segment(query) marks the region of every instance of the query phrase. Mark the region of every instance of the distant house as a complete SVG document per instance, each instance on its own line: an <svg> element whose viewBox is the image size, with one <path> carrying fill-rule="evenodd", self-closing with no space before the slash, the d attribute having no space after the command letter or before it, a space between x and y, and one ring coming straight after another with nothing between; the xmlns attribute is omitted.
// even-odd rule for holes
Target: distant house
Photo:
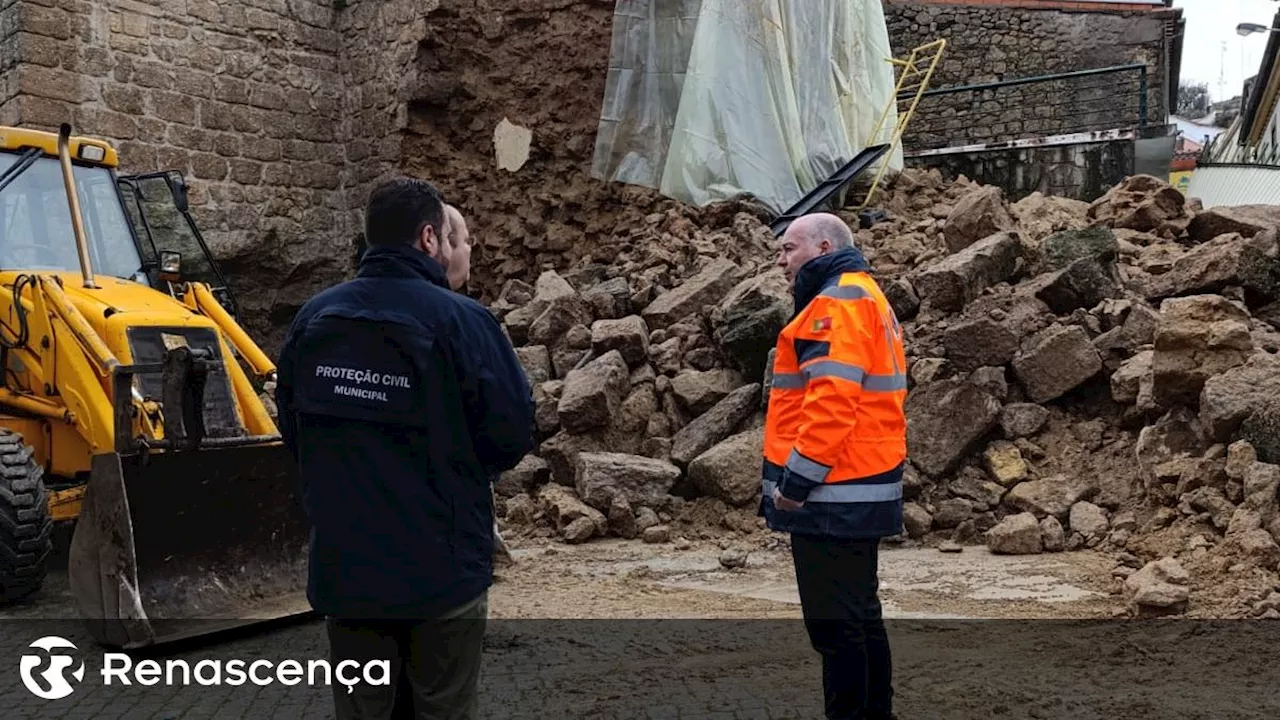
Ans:
<svg viewBox="0 0 1280 720"><path fill-rule="evenodd" d="M1277 12L1257 74L1245 81L1240 114L1226 130L1213 139L1201 153L1186 193L1201 200L1205 207L1253 204L1280 204L1280 116L1277 112L1277 101L1280 96L1280 31L1280 12Z"/></svg>

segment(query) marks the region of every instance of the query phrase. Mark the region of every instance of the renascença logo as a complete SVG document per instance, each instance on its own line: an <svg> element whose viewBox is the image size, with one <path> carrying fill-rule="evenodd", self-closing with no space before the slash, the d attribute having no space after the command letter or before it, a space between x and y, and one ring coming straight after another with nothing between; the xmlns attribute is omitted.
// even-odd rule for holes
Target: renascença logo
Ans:
<svg viewBox="0 0 1280 720"><path fill-rule="evenodd" d="M68 648L72 650L78 649L73 643L61 637L55 636L45 636L31 643L29 647L46 651L41 655L22 655L20 662L21 679L28 690L35 695L43 699L54 700L69 696L76 689L68 682L65 671L74 665L74 657L65 653L54 653L55 649ZM82 660L78 668L70 674L78 682L83 681L85 666ZM35 670L44 664L47 658L49 667L36 676ZM43 684L37 681L37 677L43 680Z"/></svg>
<svg viewBox="0 0 1280 720"><path fill-rule="evenodd" d="M224 661L205 659L191 664L184 660L167 660L162 668L156 660L143 660L135 665L131 657L122 653L104 653L100 673L104 687L115 684L153 686L163 682L167 686L196 684L208 686L255 684L262 687L277 682L290 686L302 683L304 674L308 685L329 685L335 680L352 692L356 684L389 685L391 680L390 661L373 660L362 665L352 660L340 661L335 667L325 660L310 660L304 673L303 664L296 660L284 660L278 664L262 659L247 662L239 659ZM58 648L78 649L72 642L58 636L45 636L31 643L30 647L44 650L46 654L22 656L20 666L22 681L29 691L42 699L55 700L69 696L75 689L65 676L75 660L67 653L53 653ZM69 674L79 683L84 679L85 665L82 660L79 667ZM50 667L41 672L35 672L47 661Z"/></svg>

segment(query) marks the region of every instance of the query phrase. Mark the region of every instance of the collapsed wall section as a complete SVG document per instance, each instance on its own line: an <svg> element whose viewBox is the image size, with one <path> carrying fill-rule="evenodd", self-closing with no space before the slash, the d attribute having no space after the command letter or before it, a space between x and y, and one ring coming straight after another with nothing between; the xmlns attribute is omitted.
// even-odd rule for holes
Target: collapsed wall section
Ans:
<svg viewBox="0 0 1280 720"><path fill-rule="evenodd" d="M613 4L595 0L492 3L484 0L443 0L427 17L427 31L416 58L418 79L408 98L409 124L402 149L405 171L436 183L449 200L467 216L474 243L472 293L492 299L507 278L532 279L542 267L564 268L593 253L617 254L611 239L624 216L637 226L657 200L657 192L594 180L590 171L609 59ZM498 168L495 152L494 132L504 119L530 132L528 157L515 171Z"/></svg>

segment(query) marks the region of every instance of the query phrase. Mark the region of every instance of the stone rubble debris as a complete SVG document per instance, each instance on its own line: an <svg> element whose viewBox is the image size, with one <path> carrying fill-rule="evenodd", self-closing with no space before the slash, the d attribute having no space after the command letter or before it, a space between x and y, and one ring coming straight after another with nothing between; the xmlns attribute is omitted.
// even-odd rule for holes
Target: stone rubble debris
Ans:
<svg viewBox="0 0 1280 720"><path fill-rule="evenodd" d="M1126 558L1125 589L1136 607L1185 608L1188 588L1209 587L1233 566L1274 574L1280 565L1280 355L1280 206L1203 209L1157 177L1131 176L1092 203L1032 194L1015 202L964 177L948 183L937 171L907 170L890 181L878 203L889 217L867 228L846 216L903 326L908 354L908 470L903 535L907 542L985 544L995 553L1035 553L1092 549ZM496 484L505 533L546 532L572 543L613 536L654 542L762 532L759 503L763 424L775 338L794 310L764 213L749 203L728 202L697 209L634 192L635 212L624 205L618 225L603 229L598 253L576 245L559 260L540 243L541 270L525 261L500 263L491 307L516 345L535 394L540 448Z"/></svg>

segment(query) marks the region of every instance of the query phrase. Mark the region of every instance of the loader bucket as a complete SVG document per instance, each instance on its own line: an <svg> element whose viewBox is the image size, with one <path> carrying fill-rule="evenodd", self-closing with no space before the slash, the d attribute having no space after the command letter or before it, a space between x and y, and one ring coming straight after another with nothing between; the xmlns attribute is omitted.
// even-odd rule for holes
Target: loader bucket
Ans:
<svg viewBox="0 0 1280 720"><path fill-rule="evenodd" d="M270 620L311 613L305 594L309 529L300 501L296 467L285 447L278 444L215 448L124 457L112 452L95 457L70 549L69 578L74 599L94 638L103 645L127 649L152 645Z"/></svg>

